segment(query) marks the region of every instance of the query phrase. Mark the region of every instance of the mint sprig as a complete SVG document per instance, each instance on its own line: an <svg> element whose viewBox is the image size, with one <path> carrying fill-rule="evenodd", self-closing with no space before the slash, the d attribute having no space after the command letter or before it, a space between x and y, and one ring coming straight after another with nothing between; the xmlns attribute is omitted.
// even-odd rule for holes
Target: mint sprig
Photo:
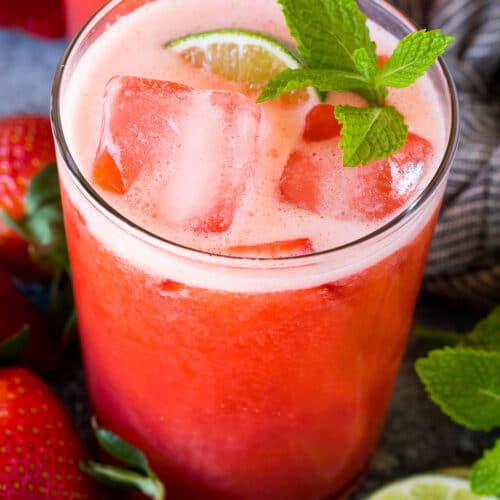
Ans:
<svg viewBox="0 0 500 500"><path fill-rule="evenodd" d="M494 352L485 352L463 348L447 348L431 352L427 358L418 360L416 367L418 375L423 382L432 400L440 406L441 410L456 422L473 430L483 430L488 431L500 424L500 353Z"/></svg>
<svg viewBox="0 0 500 500"><path fill-rule="evenodd" d="M388 87L407 87L420 78L453 41L454 37L448 36L437 30L428 31L423 30L409 34L399 42L391 57L379 69L375 43L370 38L365 16L360 10L355 0L277 0L282 5L284 15L291 34L297 42L297 50L305 63L306 69L286 70L273 77L257 102L275 98L287 92L311 86L323 92L334 91L340 92L349 91L356 93L365 99L370 108L380 108L376 111L365 111L367 120L377 115L377 123L387 125L383 130L380 126L367 126L359 120L362 114L353 111L353 107L344 106L342 113L342 139L339 145L344 152L343 161L344 166L366 165L374 160L386 157L399 150L406 141L408 130L403 117L393 106L389 112L384 111Z"/></svg>
<svg viewBox="0 0 500 500"><path fill-rule="evenodd" d="M493 449L485 451L483 457L475 463L471 473L470 479L472 490L476 493L482 495L498 495L500 492L500 439L496 441Z"/></svg>
<svg viewBox="0 0 500 500"><path fill-rule="evenodd" d="M428 329L420 330L425 338L442 339L449 343L456 343L456 348L448 347L433 351L425 358L419 359L416 364L417 372L431 398L452 420L473 430L489 430L500 427L500 307L496 307L489 316L478 323L469 333L461 334L454 332L433 331ZM485 452L483 457L473 465L471 476L471 489L479 495L500 495L500 439L491 450Z"/></svg>

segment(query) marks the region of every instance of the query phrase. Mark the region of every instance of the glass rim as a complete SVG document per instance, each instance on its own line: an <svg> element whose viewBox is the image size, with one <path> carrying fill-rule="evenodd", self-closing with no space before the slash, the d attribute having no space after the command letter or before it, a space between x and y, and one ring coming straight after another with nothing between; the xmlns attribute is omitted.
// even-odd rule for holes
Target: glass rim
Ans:
<svg viewBox="0 0 500 500"><path fill-rule="evenodd" d="M302 255L279 257L251 257L226 255L193 248L168 239L144 228L121 213L104 199L92 186L82 173L72 155L63 130L61 110L61 90L67 64L74 52L82 41L87 29L97 23L115 6L126 0L111 0L104 5L87 20L69 43L64 52L58 65L54 78L51 95L51 118L53 133L58 150L64 162L64 167L91 203L104 211L106 216L110 216L113 222L124 226L142 239L146 239L165 249L203 260L224 261L230 265L252 261L299 264L314 258L338 253L358 247L389 232L401 223L406 223L425 203L443 182L451 166L458 145L459 133L459 106L456 88L447 65L441 56L435 63L440 74L440 79L444 81L448 95L450 128L445 152L435 173L424 189L410 204L407 208L381 226L361 237L343 244L323 250ZM416 26L403 14L385 0L362 0L379 9L387 11L392 19L406 30L417 31Z"/></svg>

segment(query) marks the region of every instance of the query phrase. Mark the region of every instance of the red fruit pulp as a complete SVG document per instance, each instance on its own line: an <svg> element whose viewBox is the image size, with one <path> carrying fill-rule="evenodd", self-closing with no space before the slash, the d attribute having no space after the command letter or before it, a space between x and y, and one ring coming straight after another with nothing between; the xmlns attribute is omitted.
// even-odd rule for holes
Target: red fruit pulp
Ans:
<svg viewBox="0 0 500 500"><path fill-rule="evenodd" d="M334 116L334 106L329 104L318 104L311 109L306 117L305 127L303 134L303 139L307 142L321 141L335 137L340 135L341 129L341 125Z"/></svg>
<svg viewBox="0 0 500 500"><path fill-rule="evenodd" d="M315 143L299 143L290 156L280 181L280 193L283 201L312 212L331 217L340 217L346 220L381 220L389 216L394 216L408 201L414 193L429 165L429 160L432 149L430 142L415 134L409 132L407 140L402 149L388 158L355 168L348 168L341 165L341 152L338 148L338 137Z"/></svg>
<svg viewBox="0 0 500 500"><path fill-rule="evenodd" d="M306 238L302 238L298 239L278 241L253 245L249 245L235 246L228 249L228 253L235 256L254 257L264 257L271 258L303 255L313 253L314 249L310 239Z"/></svg>
<svg viewBox="0 0 500 500"><path fill-rule="evenodd" d="M364 471L376 444L409 329L434 222L429 220L411 242L373 266L336 282L312 288L264 293L239 293L192 287L176 282L152 277L139 268L120 259L90 233L81 214L67 196L63 196L88 386L100 422L143 449L165 483L170 498L259 499L266 500L320 498L345 488Z"/></svg>

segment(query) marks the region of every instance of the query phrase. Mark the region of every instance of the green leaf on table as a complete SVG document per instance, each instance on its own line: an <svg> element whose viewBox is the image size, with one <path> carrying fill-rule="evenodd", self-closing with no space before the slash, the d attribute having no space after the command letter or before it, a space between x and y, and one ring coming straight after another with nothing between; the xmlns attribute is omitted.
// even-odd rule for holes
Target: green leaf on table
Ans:
<svg viewBox="0 0 500 500"><path fill-rule="evenodd" d="M473 430L488 430L500 425L500 353L461 348L446 348L441 350L433 351L425 358L419 359L416 364L417 372L432 400L439 405L442 411L457 423L465 426Z"/></svg>
<svg viewBox="0 0 500 500"><path fill-rule="evenodd" d="M369 57L376 62L376 45L371 41L366 22L366 17L360 10L355 0L321 0L317 1L305 0L278 0L282 6L284 15L291 34L297 43L297 50L307 64L312 68L318 69L323 68L351 71L356 71L354 53L356 49L365 48Z"/></svg>
<svg viewBox="0 0 500 500"><path fill-rule="evenodd" d="M500 306L494 309L488 316L477 324L467 337L465 341L466 345L480 349L495 351L500 351Z"/></svg>
<svg viewBox="0 0 500 500"><path fill-rule="evenodd" d="M342 125L342 136L339 144L343 151L343 165L348 166L366 165L371 162L388 156L402 148L407 138L408 128L403 117L393 106L363 108L340 105L335 107L335 116Z"/></svg>
<svg viewBox="0 0 500 500"><path fill-rule="evenodd" d="M436 61L437 57L443 54L448 46L454 41L454 37L446 35L438 30L426 31L426 29L411 33L402 39L401 39L393 53L385 63L377 77L377 84L381 86L396 87L400 88L408 86L424 75L430 66Z"/></svg>
<svg viewBox="0 0 500 500"><path fill-rule="evenodd" d="M476 462L473 466L470 478L471 488L473 492L479 495L500 495L500 440L497 440L493 448L493 449L485 451L482 458Z"/></svg>

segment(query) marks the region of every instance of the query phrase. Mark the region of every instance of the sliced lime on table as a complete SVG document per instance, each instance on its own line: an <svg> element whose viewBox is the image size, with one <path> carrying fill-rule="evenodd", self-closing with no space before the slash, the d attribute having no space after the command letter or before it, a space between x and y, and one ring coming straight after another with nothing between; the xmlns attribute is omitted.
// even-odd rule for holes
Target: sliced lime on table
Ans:
<svg viewBox="0 0 500 500"><path fill-rule="evenodd" d="M166 47L174 50L182 56L185 61L195 66L208 70L229 80L240 82L250 89L262 91L270 79L278 73L288 68L293 69L302 67L300 60L287 48L276 40L266 35L240 30L216 30L186 36L167 43ZM318 94L313 88L290 93L290 100L299 100L311 98L318 99Z"/></svg>
<svg viewBox="0 0 500 500"><path fill-rule="evenodd" d="M479 496L472 493L469 486L469 482L465 479L437 474L428 474L424 475L418 475L392 483L369 496L367 500L496 500L496 497L491 497Z"/></svg>

